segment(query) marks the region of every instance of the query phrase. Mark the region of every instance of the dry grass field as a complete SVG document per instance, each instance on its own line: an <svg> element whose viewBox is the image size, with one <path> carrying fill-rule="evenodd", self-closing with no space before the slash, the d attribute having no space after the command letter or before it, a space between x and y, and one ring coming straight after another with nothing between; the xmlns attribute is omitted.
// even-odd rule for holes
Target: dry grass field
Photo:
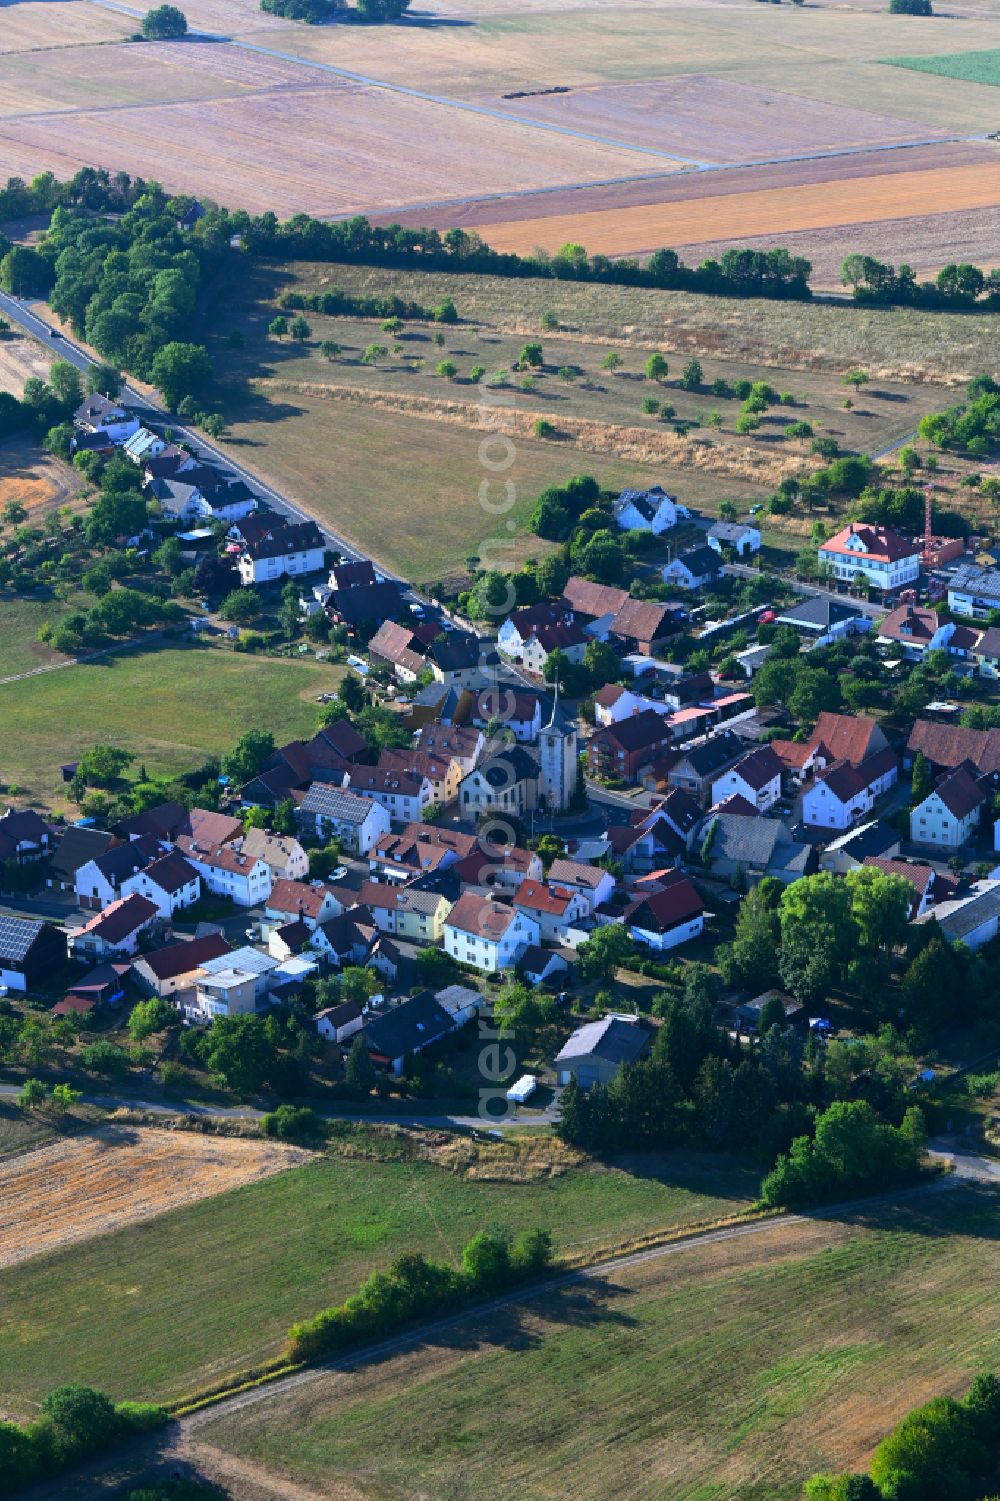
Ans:
<svg viewBox="0 0 1000 1501"><path fill-rule="evenodd" d="M42 344L33 338L9 333L0 338L0 389L20 396L26 381L33 376L47 380L54 357Z"/></svg>
<svg viewBox="0 0 1000 1501"><path fill-rule="evenodd" d="M1000 1354L1000 1316L993 1288L1000 1265L997 1195L966 1188L847 1223L815 1221L687 1250L525 1304L418 1345L405 1355L344 1374L329 1375L230 1415L200 1420L195 1436L211 1466L211 1449L251 1467L246 1475L315 1494L385 1501L431 1495L486 1501L603 1501L611 1495L675 1501L797 1501L804 1477L820 1468L859 1468L888 1428L916 1403L940 1392L960 1393L978 1370L995 1366Z"/></svg>
<svg viewBox="0 0 1000 1501"><path fill-rule="evenodd" d="M0 1267L7 1267L133 1223L267 1177L308 1160L309 1152L264 1140L246 1140L110 1124L78 1137L57 1139L30 1152L0 1160Z"/></svg>
<svg viewBox="0 0 1000 1501"><path fill-rule="evenodd" d="M70 503L77 487L77 477L69 466L39 450L38 445L23 436L0 443L0 512L10 501L17 501L29 511L33 521L65 503Z"/></svg>
<svg viewBox="0 0 1000 1501"><path fill-rule="evenodd" d="M0 53L26 53L44 49L75 48L94 42L112 42L130 34L136 27L128 17L97 9L85 0L59 0L58 5L51 0L18 0L18 4L5 4L0 32Z"/></svg>

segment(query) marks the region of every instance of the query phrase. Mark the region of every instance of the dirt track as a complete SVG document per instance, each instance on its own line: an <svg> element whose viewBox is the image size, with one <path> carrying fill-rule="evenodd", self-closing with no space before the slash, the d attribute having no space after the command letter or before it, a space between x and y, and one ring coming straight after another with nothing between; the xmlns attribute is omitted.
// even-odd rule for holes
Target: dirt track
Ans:
<svg viewBox="0 0 1000 1501"><path fill-rule="evenodd" d="M58 1141L0 1164L0 1267L8 1266L265 1177L308 1159L307 1152L261 1140L241 1140L182 1132L109 1125L85 1136Z"/></svg>

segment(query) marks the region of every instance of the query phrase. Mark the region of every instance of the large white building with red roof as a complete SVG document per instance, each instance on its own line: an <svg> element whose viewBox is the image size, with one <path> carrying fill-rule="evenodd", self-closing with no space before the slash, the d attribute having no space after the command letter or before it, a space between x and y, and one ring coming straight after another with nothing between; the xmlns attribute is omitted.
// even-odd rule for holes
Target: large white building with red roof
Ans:
<svg viewBox="0 0 1000 1501"><path fill-rule="evenodd" d="M871 585L882 591L893 591L911 584L918 578L920 565L919 550L916 544L890 528L854 522L820 545L818 552L819 566L839 582L853 583L861 573Z"/></svg>

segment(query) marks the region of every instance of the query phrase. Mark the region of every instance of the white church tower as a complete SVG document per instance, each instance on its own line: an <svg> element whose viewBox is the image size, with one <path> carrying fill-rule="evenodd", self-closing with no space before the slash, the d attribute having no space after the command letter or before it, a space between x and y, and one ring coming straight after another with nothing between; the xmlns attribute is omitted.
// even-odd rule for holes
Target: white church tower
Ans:
<svg viewBox="0 0 1000 1501"><path fill-rule="evenodd" d="M539 792L544 799L546 808L552 812L561 812L567 809L576 789L578 773L578 757L576 726L563 727L557 723L559 689L558 680L555 686L552 711L548 724L539 732L540 768Z"/></svg>

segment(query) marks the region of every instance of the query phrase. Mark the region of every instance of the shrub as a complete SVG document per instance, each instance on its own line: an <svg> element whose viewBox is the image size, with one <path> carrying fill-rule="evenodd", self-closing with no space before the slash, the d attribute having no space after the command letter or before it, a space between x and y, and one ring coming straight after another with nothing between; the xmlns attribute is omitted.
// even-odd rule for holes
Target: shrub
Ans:
<svg viewBox="0 0 1000 1501"><path fill-rule="evenodd" d="M321 1126L319 1118L311 1108L282 1104L272 1111L264 1115L261 1122L264 1133L269 1137L281 1140L308 1141L315 1138L319 1133Z"/></svg>

